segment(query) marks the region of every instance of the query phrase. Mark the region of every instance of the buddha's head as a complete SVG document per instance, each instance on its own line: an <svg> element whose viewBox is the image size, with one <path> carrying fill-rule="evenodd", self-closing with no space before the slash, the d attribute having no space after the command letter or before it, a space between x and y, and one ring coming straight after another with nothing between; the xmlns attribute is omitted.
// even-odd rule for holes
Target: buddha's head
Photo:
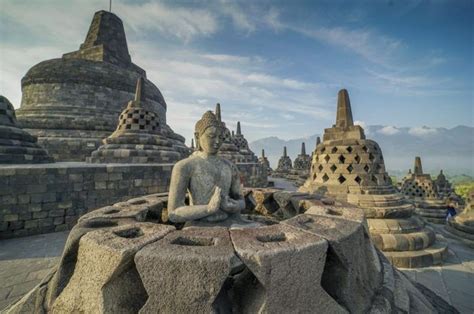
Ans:
<svg viewBox="0 0 474 314"><path fill-rule="evenodd" d="M222 127L215 115L212 111L207 111L202 117L195 125L195 141L197 146L197 150L202 151L210 155L216 155L222 143L221 138L221 131Z"/></svg>

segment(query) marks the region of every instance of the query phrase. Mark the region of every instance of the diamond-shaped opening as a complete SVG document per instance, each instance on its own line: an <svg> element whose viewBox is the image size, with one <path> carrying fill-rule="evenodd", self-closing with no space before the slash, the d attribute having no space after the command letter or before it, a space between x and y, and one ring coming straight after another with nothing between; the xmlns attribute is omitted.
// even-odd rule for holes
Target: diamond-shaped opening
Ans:
<svg viewBox="0 0 474 314"><path fill-rule="evenodd" d="M348 173L352 173L353 169L352 165L350 164L346 169L350 172Z"/></svg>
<svg viewBox="0 0 474 314"><path fill-rule="evenodd" d="M355 179L354 179L356 183L360 185L362 181L362 179L358 176L357 175Z"/></svg>
<svg viewBox="0 0 474 314"><path fill-rule="evenodd" d="M353 150L354 149L350 146L349 145L346 149L350 154Z"/></svg>
<svg viewBox="0 0 474 314"><path fill-rule="evenodd" d="M337 167L333 164L330 168L333 173L335 172L336 169L337 171Z"/></svg>
<svg viewBox="0 0 474 314"><path fill-rule="evenodd" d="M345 157L342 155L341 154L338 158L339 161L342 165L345 161Z"/></svg>
<svg viewBox="0 0 474 314"><path fill-rule="evenodd" d="M376 177L374 176L372 176L371 179L374 183L377 183L378 181Z"/></svg>
<svg viewBox="0 0 474 314"><path fill-rule="evenodd" d="M359 156L357 154L354 159L357 163L360 163L360 159L361 160Z"/></svg>
<svg viewBox="0 0 474 314"><path fill-rule="evenodd" d="M322 165L318 165L320 166L318 167L319 171L322 171L323 167Z"/></svg>
<svg viewBox="0 0 474 314"><path fill-rule="evenodd" d="M314 181L317 177L317 175L315 172L313 175L313 179Z"/></svg>
<svg viewBox="0 0 474 314"><path fill-rule="evenodd" d="M341 174L338 178L339 183L342 184L346 181L346 178L342 175Z"/></svg>
<svg viewBox="0 0 474 314"><path fill-rule="evenodd" d="M328 175L326 174L324 174L323 178L322 176L323 182L327 182L329 179Z"/></svg>
<svg viewBox="0 0 474 314"><path fill-rule="evenodd" d="M381 170L381 168L380 164L377 164L376 166L376 170L377 172Z"/></svg>
<svg viewBox="0 0 474 314"><path fill-rule="evenodd" d="M331 151L332 153L336 153L337 151L337 147L333 147Z"/></svg>
<svg viewBox="0 0 474 314"><path fill-rule="evenodd" d="M364 169L364 171L368 173L370 169L368 165L365 165L363 169Z"/></svg>
<svg viewBox="0 0 474 314"><path fill-rule="evenodd" d="M368 148L364 145L362 148L362 151L363 149L366 153L368 150Z"/></svg>
<svg viewBox="0 0 474 314"><path fill-rule="evenodd" d="M372 153L369 153L369 160L372 161L375 159L375 158Z"/></svg>
<svg viewBox="0 0 474 314"><path fill-rule="evenodd" d="M322 153L324 153L326 149L325 147L322 147L320 151Z"/></svg>
<svg viewBox="0 0 474 314"><path fill-rule="evenodd" d="M324 159L325 159L326 163L328 163L330 159L329 155L326 155Z"/></svg>
<svg viewBox="0 0 474 314"><path fill-rule="evenodd" d="M377 146L375 146L373 147L374 151L377 151L377 149L378 151Z"/></svg>

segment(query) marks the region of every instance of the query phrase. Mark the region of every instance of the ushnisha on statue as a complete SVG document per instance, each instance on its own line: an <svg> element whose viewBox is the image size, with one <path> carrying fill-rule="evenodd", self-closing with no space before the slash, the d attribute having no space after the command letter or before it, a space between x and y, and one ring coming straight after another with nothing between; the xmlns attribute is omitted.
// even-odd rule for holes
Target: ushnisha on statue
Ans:
<svg viewBox="0 0 474 314"><path fill-rule="evenodd" d="M208 226L249 227L257 224L245 220L240 217L240 213L245 207L245 201L241 189L240 175L237 168L232 162L217 155L222 142L221 132L223 127L212 111L207 111L196 124L195 133L196 151L189 157L178 162L173 168L169 193L168 209L169 221L176 223L186 223L184 227L193 226ZM186 192L189 192L190 206L185 204Z"/></svg>

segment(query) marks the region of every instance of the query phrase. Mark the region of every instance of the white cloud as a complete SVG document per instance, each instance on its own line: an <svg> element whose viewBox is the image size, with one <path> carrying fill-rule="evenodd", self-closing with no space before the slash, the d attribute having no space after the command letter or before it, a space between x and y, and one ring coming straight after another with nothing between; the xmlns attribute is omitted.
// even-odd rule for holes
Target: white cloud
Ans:
<svg viewBox="0 0 474 314"><path fill-rule="evenodd" d="M408 133L415 136L420 136L420 137L432 135L436 134L439 131L435 128L431 128L426 126L421 126L423 127L413 127L409 129Z"/></svg>
<svg viewBox="0 0 474 314"><path fill-rule="evenodd" d="M381 129L380 129L376 132L379 133L386 135L394 135L400 133L400 130L394 126L386 126Z"/></svg>
<svg viewBox="0 0 474 314"><path fill-rule="evenodd" d="M130 27L136 31L157 31L171 37L176 37L184 42L188 42L194 38L203 36L206 37L218 32L218 23L217 18L214 13L204 9L200 9L176 7L172 7L159 2L149 2L140 4L117 3L115 6L118 13L122 12L126 18L126 22Z"/></svg>

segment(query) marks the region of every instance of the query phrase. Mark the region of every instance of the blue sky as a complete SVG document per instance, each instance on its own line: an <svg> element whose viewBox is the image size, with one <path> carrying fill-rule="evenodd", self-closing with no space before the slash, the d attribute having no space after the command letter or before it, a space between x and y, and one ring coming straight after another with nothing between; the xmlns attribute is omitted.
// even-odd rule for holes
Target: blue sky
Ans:
<svg viewBox="0 0 474 314"><path fill-rule="evenodd" d="M354 119L363 125L386 125L387 134L397 134L397 127L410 127L421 136L431 132L421 126L451 128L459 124L474 126L474 89L473 32L474 10L472 1L226 1L113 1L112 9L124 22L132 60L147 71L148 76L161 90L168 104L168 123L179 133L189 139L196 120L219 101L222 105L224 119L232 129L240 119L244 133L249 140L272 136L288 139L317 134L334 123L337 91L343 87L349 90L353 107ZM0 0L0 92L19 108L21 98L20 79L32 65L77 49L84 39L94 11L108 8L108 0L44 0L40 1Z"/></svg>

